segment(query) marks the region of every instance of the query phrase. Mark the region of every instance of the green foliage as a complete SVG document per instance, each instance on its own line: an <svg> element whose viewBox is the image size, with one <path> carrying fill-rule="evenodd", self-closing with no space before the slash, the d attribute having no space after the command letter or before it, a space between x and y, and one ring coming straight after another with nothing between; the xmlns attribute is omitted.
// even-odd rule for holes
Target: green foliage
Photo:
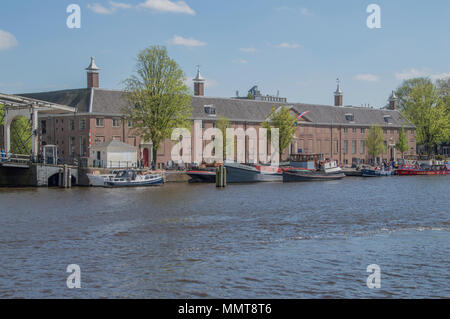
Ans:
<svg viewBox="0 0 450 319"><path fill-rule="evenodd" d="M386 152L385 138L382 130L381 126L377 125L373 125L369 130L366 137L365 141L369 155L375 157L381 155Z"/></svg>
<svg viewBox="0 0 450 319"><path fill-rule="evenodd" d="M32 147L31 132L31 127L30 123L28 119L24 117L17 117L12 121L10 129L11 135L11 147L10 152L16 154L20 154L27 155L31 154Z"/></svg>
<svg viewBox="0 0 450 319"><path fill-rule="evenodd" d="M404 81L397 91L399 99L399 106L401 111L417 128L417 143L425 146L429 154L435 146L443 142L450 140L450 115L449 86L448 81L438 81L437 86L429 79L423 77Z"/></svg>
<svg viewBox="0 0 450 319"><path fill-rule="evenodd" d="M395 147L398 151L402 153L402 158L404 157L404 153L409 150L409 145L408 143L406 134L403 125L402 127L399 134L399 140L395 146Z"/></svg>
<svg viewBox="0 0 450 319"><path fill-rule="evenodd" d="M170 138L173 128L190 127L191 121L189 121L192 112L190 91L184 82L185 78L183 72L175 61L168 56L167 49L162 46L152 46L138 53L137 62L136 73L125 81L125 89L129 104L127 108L123 111L127 118L132 121L134 127L144 140L153 142L153 162L155 165L157 150L160 145L165 139Z"/></svg>
<svg viewBox="0 0 450 319"><path fill-rule="evenodd" d="M223 135L223 159L227 158L226 157L226 129L229 128L230 128L230 123L228 118L222 116L218 118L217 124L217 128L221 130Z"/></svg>
<svg viewBox="0 0 450 319"><path fill-rule="evenodd" d="M279 140L280 158L280 162L283 151L288 147L292 140L297 128L296 123L296 119L295 115L291 114L290 109L286 107L282 106L278 111L274 106L268 119L262 123L262 127L266 128L268 131L268 136L270 139L270 132L271 128L279 128Z"/></svg>
<svg viewBox="0 0 450 319"><path fill-rule="evenodd" d="M0 125L3 125L4 121L4 108L3 104L0 104Z"/></svg>
<svg viewBox="0 0 450 319"><path fill-rule="evenodd" d="M254 100L254 96L249 92L247 96L247 99Z"/></svg>

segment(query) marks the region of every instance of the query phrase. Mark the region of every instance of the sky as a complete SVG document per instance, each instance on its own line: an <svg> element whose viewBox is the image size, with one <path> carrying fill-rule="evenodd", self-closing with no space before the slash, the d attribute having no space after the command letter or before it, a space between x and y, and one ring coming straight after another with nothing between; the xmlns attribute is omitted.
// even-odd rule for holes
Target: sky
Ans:
<svg viewBox="0 0 450 319"><path fill-rule="evenodd" d="M336 78L340 78L345 105L383 107L392 91L406 79L419 76L427 76L434 79L450 76L450 0L418 1L414 0L347 0L343 1L307 0L102 0L34 0L6 1L0 2L0 93L22 93L59 90L86 87L86 69L93 55L100 69L100 88L122 90L124 80L134 73L137 53L151 45L165 45L171 57L176 60L185 73L189 84L196 73L196 65L201 65L201 74L207 79L205 95L217 97L234 97L237 91L244 96L253 85L258 85L263 94L279 94L292 102L333 105L333 93L336 88ZM70 14L65 11L70 4L77 4L81 9L81 28L67 28L66 21ZM369 28L366 22L371 13L366 11L369 4L377 4L380 9L381 28Z"/></svg>

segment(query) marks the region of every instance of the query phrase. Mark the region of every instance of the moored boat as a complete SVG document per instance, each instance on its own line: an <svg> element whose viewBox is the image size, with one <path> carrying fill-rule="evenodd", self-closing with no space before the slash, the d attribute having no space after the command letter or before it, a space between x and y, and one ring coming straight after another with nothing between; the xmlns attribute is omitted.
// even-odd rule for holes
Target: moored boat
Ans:
<svg viewBox="0 0 450 319"><path fill-rule="evenodd" d="M345 174L341 172L335 173L327 173L320 171L315 171L304 169L290 169L292 170L287 170L283 172L283 182L291 182L314 181L321 181L338 180L344 178Z"/></svg>
<svg viewBox="0 0 450 319"><path fill-rule="evenodd" d="M162 174L152 173L147 173L135 170L123 170L118 173L115 177L111 178L105 182L105 187L134 187L153 186L160 185L164 182Z"/></svg>
<svg viewBox="0 0 450 319"><path fill-rule="evenodd" d="M207 169L202 169L190 170L185 173L192 178L189 182L194 183L215 183L216 179L216 168L205 168Z"/></svg>
<svg viewBox="0 0 450 319"><path fill-rule="evenodd" d="M389 170L377 169L362 169L362 176L365 177L378 177L389 176L393 175L393 171Z"/></svg>
<svg viewBox="0 0 450 319"><path fill-rule="evenodd" d="M448 164L440 165L434 165L430 166L428 165L412 166L406 165L397 170L397 174L400 176L426 175L450 175L450 164L446 163Z"/></svg>
<svg viewBox="0 0 450 319"><path fill-rule="evenodd" d="M276 167L266 166L249 165L236 163L226 163L225 165L227 177L227 183L243 183L266 182L281 182L283 179L283 177L281 169Z"/></svg>

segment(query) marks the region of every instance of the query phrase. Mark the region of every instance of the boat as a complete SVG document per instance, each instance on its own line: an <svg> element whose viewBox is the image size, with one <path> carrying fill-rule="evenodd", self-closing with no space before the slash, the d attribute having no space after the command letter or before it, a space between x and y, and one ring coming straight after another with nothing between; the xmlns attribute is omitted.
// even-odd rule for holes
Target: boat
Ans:
<svg viewBox="0 0 450 319"><path fill-rule="evenodd" d="M266 182L282 182L283 178L282 170L278 167L267 166L263 165L251 165L236 163L226 163L225 165L227 177L227 183L243 183Z"/></svg>
<svg viewBox="0 0 450 319"><path fill-rule="evenodd" d="M389 170L377 169L370 169L364 168L366 169L362 169L362 176L365 177L378 177L389 176L393 175L393 171Z"/></svg>
<svg viewBox="0 0 450 319"><path fill-rule="evenodd" d="M347 168L349 169L343 169L342 171L345 175L346 176L357 177L361 177L362 175L362 171L359 169Z"/></svg>
<svg viewBox="0 0 450 319"><path fill-rule="evenodd" d="M321 181L338 180L344 178L345 174L341 172L327 173L323 171L316 171L305 169L291 169L283 171L283 182L291 182L314 181Z"/></svg>
<svg viewBox="0 0 450 319"><path fill-rule="evenodd" d="M216 168L202 168L204 169L198 168L200 169L190 170L185 173L192 179L188 182L195 183L215 183L216 179Z"/></svg>
<svg viewBox="0 0 450 319"><path fill-rule="evenodd" d="M161 185L163 182L163 178L162 174L154 173L146 173L141 171L135 170L123 170L118 173L115 177L111 178L105 182L105 187L135 187L152 186Z"/></svg>
<svg viewBox="0 0 450 319"><path fill-rule="evenodd" d="M424 175L450 175L450 164L446 163L447 164L439 165L423 165L425 164L413 166L411 165L405 165L401 167L401 168L397 170L397 174L400 176Z"/></svg>
<svg viewBox="0 0 450 319"><path fill-rule="evenodd" d="M89 185L95 187L104 187L107 180L109 180L117 175L117 173L107 174L99 174L94 173L92 174L87 174L89 181Z"/></svg>

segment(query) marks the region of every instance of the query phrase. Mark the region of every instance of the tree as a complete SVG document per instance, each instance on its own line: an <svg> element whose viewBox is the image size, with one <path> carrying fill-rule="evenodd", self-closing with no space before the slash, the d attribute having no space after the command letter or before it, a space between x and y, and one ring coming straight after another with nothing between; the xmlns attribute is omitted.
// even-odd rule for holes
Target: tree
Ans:
<svg viewBox="0 0 450 319"><path fill-rule="evenodd" d="M375 158L379 155L381 155L386 152L385 138L382 130L381 126L377 125L373 125L369 130L366 137L365 142L367 146L369 156L373 157L375 163Z"/></svg>
<svg viewBox="0 0 450 319"><path fill-rule="evenodd" d="M31 126L29 120L26 118L21 116L16 118L12 121L10 129L11 135L11 145L10 152L16 154L20 154L27 155L31 154L32 148L31 131Z"/></svg>
<svg viewBox="0 0 450 319"><path fill-rule="evenodd" d="M409 150L409 146L404 128L403 125L402 127L399 134L399 141L396 143L395 148L402 153L402 158L404 158L404 153Z"/></svg>
<svg viewBox="0 0 450 319"><path fill-rule="evenodd" d="M0 104L0 126L2 126L4 122L4 108L3 104Z"/></svg>
<svg viewBox="0 0 450 319"><path fill-rule="evenodd" d="M222 116L218 118L217 124L217 128L221 130L223 137L223 159L227 158L226 157L226 129L230 127L230 123L228 118Z"/></svg>
<svg viewBox="0 0 450 319"><path fill-rule="evenodd" d="M404 81L402 85L398 88L397 93L399 100L399 107L403 115L411 121L417 127L417 143L425 146L427 153L431 153L435 146L449 139L450 137L450 117L448 97L445 92L445 82L438 82L439 88L429 79L425 78L417 78Z"/></svg>
<svg viewBox="0 0 450 319"><path fill-rule="evenodd" d="M262 123L262 127L268 129L268 138L270 138L270 134L271 128L279 128L279 138L280 162L283 151L288 147L292 140L297 128L296 123L296 116L292 114L289 108L283 106L277 109L276 110L274 106L268 118Z"/></svg>
<svg viewBox="0 0 450 319"><path fill-rule="evenodd" d="M176 128L186 127L190 127L190 119L192 112L190 91L185 83L185 77L183 72L175 61L168 56L167 49L163 46L152 46L138 53L137 60L136 73L125 81L125 90L129 103L124 113L128 120L132 122L134 127L144 140L153 142L152 155L152 160L153 166L156 166L157 151L161 143L166 139L171 137L172 130Z"/></svg>

